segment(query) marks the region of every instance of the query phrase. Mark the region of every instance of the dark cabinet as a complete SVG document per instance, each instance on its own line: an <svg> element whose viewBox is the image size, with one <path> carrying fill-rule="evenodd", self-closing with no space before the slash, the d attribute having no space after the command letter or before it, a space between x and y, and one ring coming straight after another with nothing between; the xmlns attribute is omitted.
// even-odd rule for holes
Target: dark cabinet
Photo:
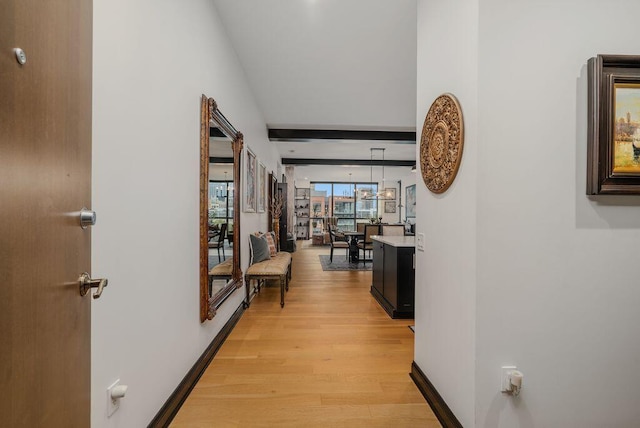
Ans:
<svg viewBox="0 0 640 428"><path fill-rule="evenodd" d="M396 246L374 240L373 247L373 265L371 293L392 318L413 318L414 314L415 288L415 268L414 263L415 247Z"/></svg>
<svg viewBox="0 0 640 428"><path fill-rule="evenodd" d="M372 279L372 287L382 296L384 292L383 284L384 266L384 244L378 241L373 241L373 259L372 272L373 270Z"/></svg>

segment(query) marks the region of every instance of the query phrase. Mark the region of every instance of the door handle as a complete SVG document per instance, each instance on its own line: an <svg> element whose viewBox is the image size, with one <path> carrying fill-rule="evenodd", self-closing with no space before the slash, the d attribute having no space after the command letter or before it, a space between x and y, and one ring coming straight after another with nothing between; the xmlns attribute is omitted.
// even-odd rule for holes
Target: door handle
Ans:
<svg viewBox="0 0 640 428"><path fill-rule="evenodd" d="M93 299L98 299L101 295L103 291L104 287L108 286L108 279L105 278L101 279L91 279L90 275L86 271L80 275L78 280L80 292L81 297L82 296L86 295L90 288L97 288L97 291L93 295Z"/></svg>

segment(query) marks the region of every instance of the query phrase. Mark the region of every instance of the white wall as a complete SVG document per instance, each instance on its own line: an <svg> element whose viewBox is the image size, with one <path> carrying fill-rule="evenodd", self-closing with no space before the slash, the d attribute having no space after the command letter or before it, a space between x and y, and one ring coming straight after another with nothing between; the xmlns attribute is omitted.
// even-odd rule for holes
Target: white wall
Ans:
<svg viewBox="0 0 640 428"><path fill-rule="evenodd" d="M640 323L638 269L632 258L640 238L640 197L585 197L587 108L586 62L598 53L638 54L637 19L640 3L622 0L603 3L572 0L549 2L490 0L479 2L418 1L418 123L421 127L428 104L439 92L452 91L459 97L465 114L466 138L461 173L451 189L441 197L432 196L418 180L418 216L427 211L429 220L423 225L418 217L418 231L426 231L426 253L419 255L417 278L426 278L416 289L416 360L465 427L637 427L640 415L634 388L640 381L640 346L636 326ZM517 399L499 393L500 366L515 364L525 374L524 389Z"/></svg>
<svg viewBox="0 0 640 428"><path fill-rule="evenodd" d="M425 252L416 252L416 328L414 360L432 382L464 426L474 426L474 348L476 269L476 194L478 141L477 136L477 52L478 0L444 1L418 0L418 48L417 52L418 80L416 132L420 136L426 114L435 98L445 92L453 93L458 98L464 115L465 139L462 162L456 179L448 191L440 196L428 191L421 177L419 167L416 176L416 221L417 233L425 233ZM419 144L416 148L419 160Z"/></svg>
<svg viewBox="0 0 640 428"><path fill-rule="evenodd" d="M94 6L93 155L93 207L98 213L98 222L93 231L93 276L108 276L110 283L102 298L92 303L92 427L145 427L243 299L243 289L235 292L212 321L199 324L199 238L199 113L201 93L215 98L225 115L245 135L245 141L270 170L277 169L277 156L267 145L266 127L257 109L233 50L230 46L212 3L207 0L184 2L157 1L95 0ZM131 387L119 411L110 418L106 418L106 387L117 378ZM242 214L243 234L266 226L266 214ZM248 248L242 241L242 262L246 267Z"/></svg>
<svg viewBox="0 0 640 428"><path fill-rule="evenodd" d="M396 188L396 197L395 201L396 209L396 213L385 213L385 203L388 201L379 201L379 212L382 217L383 223L392 223L405 222L406 218L406 188L414 184L416 179L416 173L413 173L407 168L404 176L400 177L398 181L394 180L387 180L384 188ZM415 222L415 218L410 218L410 222ZM398 207L401 202L402 206ZM400 181L401 185L397 182ZM383 188L381 185L381 191Z"/></svg>
<svg viewBox="0 0 640 428"><path fill-rule="evenodd" d="M585 197L587 118L586 61L599 53L638 54L639 1L588 2L577 0L550 2L487 0L480 2L479 93L480 146L478 184L478 251L476 416L477 426L488 427L632 427L640 423L637 389L640 378L640 341L636 327L640 324L638 266L633 257L640 241L640 198ZM517 400L498 393L499 367L507 363L516 364L525 376L523 393Z"/></svg>

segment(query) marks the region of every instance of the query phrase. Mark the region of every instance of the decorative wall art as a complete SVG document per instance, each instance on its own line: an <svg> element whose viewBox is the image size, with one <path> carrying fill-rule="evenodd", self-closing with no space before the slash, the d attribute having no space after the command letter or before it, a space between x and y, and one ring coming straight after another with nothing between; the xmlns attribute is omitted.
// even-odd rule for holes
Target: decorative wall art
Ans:
<svg viewBox="0 0 640 428"><path fill-rule="evenodd" d="M426 116L423 127L420 145L420 162L423 180L428 189L434 193L443 193L450 187L458 171L462 155L464 139L463 118L460 106L455 96L449 93L438 96L431 106Z"/></svg>
<svg viewBox="0 0 640 428"><path fill-rule="evenodd" d="M246 146L244 153L244 161L245 171L243 207L244 212L249 212L251 213L256 212L257 208L256 191L257 170L256 169L256 158L254 153Z"/></svg>
<svg viewBox="0 0 640 428"><path fill-rule="evenodd" d="M416 185L406 186L406 199L405 197L406 210L405 208L406 213L405 218L416 218Z"/></svg>
<svg viewBox="0 0 640 428"><path fill-rule="evenodd" d="M640 56L600 55L588 61L588 138L587 163L587 195L610 194L640 194Z"/></svg>
<svg viewBox="0 0 640 428"><path fill-rule="evenodd" d="M391 199L395 200L396 198L396 188L392 188L385 188L384 191L384 195L387 199Z"/></svg>
<svg viewBox="0 0 640 428"><path fill-rule="evenodd" d="M261 162L259 162L258 172L257 176L258 180L257 192L258 204L258 212L265 212L266 208L266 190L267 176L266 169L265 165Z"/></svg>
<svg viewBox="0 0 640 428"><path fill-rule="evenodd" d="M396 201L385 201L384 212L387 213L396 213Z"/></svg>

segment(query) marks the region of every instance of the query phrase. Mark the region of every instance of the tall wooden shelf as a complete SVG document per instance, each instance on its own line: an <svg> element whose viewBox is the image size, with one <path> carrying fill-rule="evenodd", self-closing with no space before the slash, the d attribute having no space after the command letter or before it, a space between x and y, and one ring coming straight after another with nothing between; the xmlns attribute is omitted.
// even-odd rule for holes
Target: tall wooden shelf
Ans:
<svg viewBox="0 0 640 428"><path fill-rule="evenodd" d="M295 191L294 203L295 217L295 223L296 239L309 239L310 203L310 188L296 188Z"/></svg>

